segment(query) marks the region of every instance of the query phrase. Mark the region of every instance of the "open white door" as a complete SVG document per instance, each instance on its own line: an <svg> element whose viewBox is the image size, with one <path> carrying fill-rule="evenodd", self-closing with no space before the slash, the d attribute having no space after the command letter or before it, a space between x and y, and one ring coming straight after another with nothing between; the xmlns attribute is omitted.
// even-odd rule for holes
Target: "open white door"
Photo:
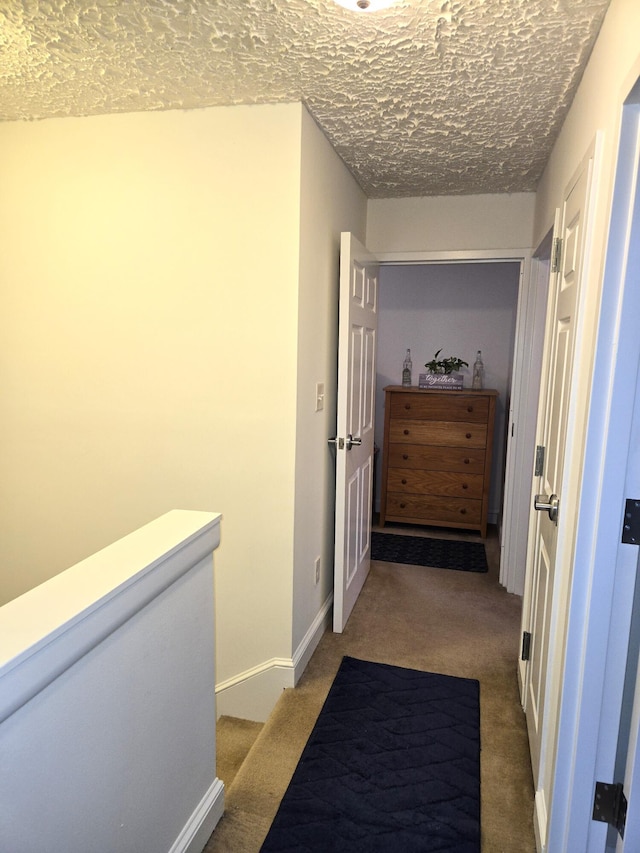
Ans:
<svg viewBox="0 0 640 853"><path fill-rule="evenodd" d="M530 635L529 661L527 667L525 708L536 791L535 832L544 850L552 794L553 764L559 683L562 666L566 625L567 596L570 588L569 562L559 566L555 557L559 535L571 530L574 521L564 509L562 500L567 428L572 381L576 317L579 309L586 230L585 223L591 185L593 157L587 157L566 191L561 216L561 255L557 263L559 269L553 285L545 346L547 370L543 378L541 397L543 423L542 442L545 448L544 464L537 480L535 506L537 511L530 540L532 584L528 613L523 614L523 627Z"/></svg>
<svg viewBox="0 0 640 853"><path fill-rule="evenodd" d="M379 267L374 257L349 233L341 234L337 414L336 453L336 503L333 631L342 632L369 572L370 556L374 439L375 361L377 331Z"/></svg>

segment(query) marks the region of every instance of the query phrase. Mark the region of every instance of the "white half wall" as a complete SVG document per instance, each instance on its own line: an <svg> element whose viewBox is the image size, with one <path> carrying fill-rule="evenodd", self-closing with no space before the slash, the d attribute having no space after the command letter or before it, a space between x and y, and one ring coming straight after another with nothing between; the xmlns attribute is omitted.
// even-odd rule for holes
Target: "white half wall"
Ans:
<svg viewBox="0 0 640 853"><path fill-rule="evenodd" d="M40 853L44 851L126 853L137 850L200 853L223 812L223 783L216 777L213 552L220 539L220 516L212 513L173 510L0 608L0 847L8 853Z"/></svg>

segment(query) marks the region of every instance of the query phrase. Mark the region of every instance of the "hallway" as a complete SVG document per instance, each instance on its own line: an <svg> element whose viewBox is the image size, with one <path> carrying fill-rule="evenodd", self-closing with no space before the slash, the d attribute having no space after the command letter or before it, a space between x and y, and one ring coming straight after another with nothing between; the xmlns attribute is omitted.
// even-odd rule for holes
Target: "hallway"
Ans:
<svg viewBox="0 0 640 853"><path fill-rule="evenodd" d="M479 680L481 695L481 796L483 853L533 853L535 846L532 823L533 791L525 721L518 697L516 670L519 641L521 598L508 594L498 583L499 542L493 528L486 542L489 572L482 574L373 562L370 575L343 634L326 632L297 687L285 691L234 778L225 779L226 750L238 747L233 731L249 730L249 745L255 736L255 728L224 717L218 733L219 772L225 785L226 812L206 848L206 853L257 853L269 827L343 655ZM430 529L429 534L441 538L462 538L451 532ZM385 531L401 532L397 526L386 526ZM403 530L414 535L417 531L408 527Z"/></svg>

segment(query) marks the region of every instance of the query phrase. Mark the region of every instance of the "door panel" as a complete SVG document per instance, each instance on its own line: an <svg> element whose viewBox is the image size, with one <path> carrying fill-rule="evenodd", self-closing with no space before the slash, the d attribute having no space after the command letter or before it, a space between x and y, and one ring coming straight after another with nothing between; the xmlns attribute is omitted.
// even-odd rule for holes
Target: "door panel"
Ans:
<svg viewBox="0 0 640 853"><path fill-rule="evenodd" d="M337 419L336 446L336 502L334 596L334 631L339 632L343 630L368 574L370 566L371 512L374 440L375 360L377 338L378 284L379 267L375 259L351 234L343 233L341 241Z"/></svg>
<svg viewBox="0 0 640 853"><path fill-rule="evenodd" d="M592 157L584 162L565 195L560 218L559 234L562 239L562 253L559 272L552 276L545 348L546 373L541 386L539 442L546 448L544 469L534 486L539 495L559 496L559 514L555 522L546 511L535 512L530 531L529 547L531 554L531 590L523 616L523 630L531 632L530 661L520 669L536 793L537 830L544 844L551 804L554 754L556 740L558 689L558 666L562 665L566 622L565 618L566 602L560 600L570 588L569 567L556 565L556 551L559 531L566 522L563 512L563 495L564 458L572 379L576 318L580 303L581 272L584 252L584 219L591 185Z"/></svg>

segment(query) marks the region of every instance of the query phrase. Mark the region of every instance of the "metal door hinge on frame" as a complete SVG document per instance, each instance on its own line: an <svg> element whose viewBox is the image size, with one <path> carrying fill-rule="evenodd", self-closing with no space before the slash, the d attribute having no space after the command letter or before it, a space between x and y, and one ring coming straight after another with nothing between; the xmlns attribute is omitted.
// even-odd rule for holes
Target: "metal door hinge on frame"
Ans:
<svg viewBox="0 0 640 853"><path fill-rule="evenodd" d="M562 254L563 240L560 238L554 238L552 248L551 271L555 273L560 271L561 267Z"/></svg>
<svg viewBox="0 0 640 853"><path fill-rule="evenodd" d="M546 450L545 446L536 446L535 460L534 477L542 476L544 471L545 451Z"/></svg>
<svg viewBox="0 0 640 853"><path fill-rule="evenodd" d="M596 782L592 820L604 822L615 827L622 839L624 837L627 809L627 801L623 791L623 785L619 783L610 783Z"/></svg>
<svg viewBox="0 0 640 853"><path fill-rule="evenodd" d="M521 661L530 661L530 656L531 642L532 636L530 632L524 631L522 636L522 640Z"/></svg>
<svg viewBox="0 0 640 853"><path fill-rule="evenodd" d="M640 544L640 500L636 499L627 499L625 503L625 510L622 535L621 542L627 544Z"/></svg>

